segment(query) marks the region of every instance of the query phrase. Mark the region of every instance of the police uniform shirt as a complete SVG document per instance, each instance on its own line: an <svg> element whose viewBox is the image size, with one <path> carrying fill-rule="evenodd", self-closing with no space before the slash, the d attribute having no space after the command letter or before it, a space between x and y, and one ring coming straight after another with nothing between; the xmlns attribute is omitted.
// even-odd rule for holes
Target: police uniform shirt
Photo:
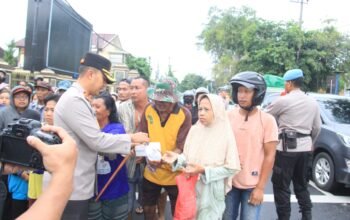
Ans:
<svg viewBox="0 0 350 220"><path fill-rule="evenodd" d="M312 145L318 135L320 131L321 121L319 107L316 101L311 97L307 95L299 89L293 90L285 96L280 97L267 108L267 112L273 115L275 118L279 127L279 134L284 129L288 129L293 130L301 134L309 134L312 136L300 137L297 140L297 149L288 149L288 152L303 152L312 150ZM277 146L277 150L282 151L281 140Z"/></svg>

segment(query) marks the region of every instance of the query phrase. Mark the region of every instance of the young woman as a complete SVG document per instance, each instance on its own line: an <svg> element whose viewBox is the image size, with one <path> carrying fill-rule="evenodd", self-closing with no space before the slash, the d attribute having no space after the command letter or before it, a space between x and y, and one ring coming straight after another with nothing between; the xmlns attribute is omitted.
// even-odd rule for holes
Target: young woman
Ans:
<svg viewBox="0 0 350 220"><path fill-rule="evenodd" d="M29 174L28 189L29 206L31 206L40 195L41 195L43 186L43 172L41 171L34 171ZM61 96L54 94L52 94L47 96L44 100L43 123L49 125L53 125L53 119L54 109L60 97ZM46 173L44 174L45 178L50 179L50 174Z"/></svg>
<svg viewBox="0 0 350 220"><path fill-rule="evenodd" d="M222 98L216 95L208 94L204 94L199 98L198 119L199 122L192 126L186 139L183 153L179 155L173 152L168 151L163 156L163 161L172 164L174 170L182 170L188 176L199 174L199 178L196 184L197 214L195 218L201 220L206 219L210 220L215 219L221 219L225 208L225 194L231 189L233 176L240 170L240 165L235 140L227 116Z"/></svg>
<svg viewBox="0 0 350 220"><path fill-rule="evenodd" d="M109 186L101 197L99 202L90 201L89 206L89 219L127 219L128 215L128 191L129 191L126 166L124 165ZM102 131L106 133L115 134L125 134L125 130L122 124L119 122L117 114L116 107L114 100L110 95L101 95L94 98L92 102L92 105L95 110L97 120ZM97 162L97 183L98 193L100 192L124 158L119 154L99 154Z"/></svg>

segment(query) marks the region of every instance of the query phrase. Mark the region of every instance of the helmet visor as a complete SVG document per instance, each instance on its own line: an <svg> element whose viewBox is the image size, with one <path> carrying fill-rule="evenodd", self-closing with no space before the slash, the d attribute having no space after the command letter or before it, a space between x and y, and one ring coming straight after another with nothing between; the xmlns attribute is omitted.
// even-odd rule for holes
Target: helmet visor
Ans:
<svg viewBox="0 0 350 220"><path fill-rule="evenodd" d="M255 85L245 82L241 81L237 81L232 83L235 84L241 85L249 89L254 89L255 87Z"/></svg>

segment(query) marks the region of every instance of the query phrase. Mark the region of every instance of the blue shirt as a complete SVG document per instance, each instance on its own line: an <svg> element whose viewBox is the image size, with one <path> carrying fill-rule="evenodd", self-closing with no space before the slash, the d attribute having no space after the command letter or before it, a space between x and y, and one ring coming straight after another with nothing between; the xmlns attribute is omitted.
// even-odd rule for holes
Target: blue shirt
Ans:
<svg viewBox="0 0 350 220"><path fill-rule="evenodd" d="M27 200L28 186L28 182L15 174L12 174L8 176L8 182L9 192L11 193L12 197L12 199L21 200Z"/></svg>
<svg viewBox="0 0 350 220"><path fill-rule="evenodd" d="M109 186L99 200L105 200L116 199L128 193L129 190L127 174L126 165L124 164ZM110 160L106 155L104 158L105 161L109 163L111 168L111 172L107 174L97 174L97 184L98 192L100 192L107 182L124 158L124 157L117 153L117 159ZM109 123L101 130L105 133L116 134L125 134L125 130L122 124L118 123Z"/></svg>

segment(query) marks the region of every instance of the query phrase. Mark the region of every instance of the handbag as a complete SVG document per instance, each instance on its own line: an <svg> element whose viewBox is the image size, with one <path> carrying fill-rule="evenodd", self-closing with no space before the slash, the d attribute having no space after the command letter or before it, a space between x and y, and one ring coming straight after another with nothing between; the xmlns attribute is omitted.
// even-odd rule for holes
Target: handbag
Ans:
<svg viewBox="0 0 350 220"><path fill-rule="evenodd" d="M198 175L190 176L191 177L186 177L184 173L179 174L181 175L176 176L176 181L178 189L178 195L176 203L174 216L173 220L192 220L196 219L197 206L196 203L196 189L195 191L196 184L198 180Z"/></svg>

